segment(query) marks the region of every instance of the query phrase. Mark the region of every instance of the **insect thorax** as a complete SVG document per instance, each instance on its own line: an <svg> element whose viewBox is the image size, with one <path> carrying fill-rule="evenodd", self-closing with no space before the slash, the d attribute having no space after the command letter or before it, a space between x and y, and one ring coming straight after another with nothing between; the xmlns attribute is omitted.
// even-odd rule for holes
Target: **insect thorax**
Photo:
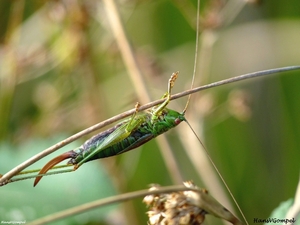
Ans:
<svg viewBox="0 0 300 225"><path fill-rule="evenodd" d="M163 133L176 126L180 123L185 120L185 118L183 114L173 110L165 108L156 120L148 122L147 123L150 130L154 135L155 137Z"/></svg>

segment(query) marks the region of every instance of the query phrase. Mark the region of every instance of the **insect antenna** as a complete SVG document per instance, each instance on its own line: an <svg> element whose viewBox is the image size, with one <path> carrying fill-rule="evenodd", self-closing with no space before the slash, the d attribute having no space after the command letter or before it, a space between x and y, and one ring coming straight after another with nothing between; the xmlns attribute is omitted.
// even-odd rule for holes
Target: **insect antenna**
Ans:
<svg viewBox="0 0 300 225"><path fill-rule="evenodd" d="M225 180L221 174L219 170L213 161L208 151L205 146L202 142L201 140L196 133L190 124L186 119L185 121L188 125L199 142L203 148L206 155L216 171L230 195L238 209L247 225L248 225L248 223L244 214L239 205L230 189Z"/></svg>
<svg viewBox="0 0 300 225"><path fill-rule="evenodd" d="M193 73L191 85L190 89L192 89L194 84L195 76L197 69L198 50L199 42L199 38L200 30L199 32L200 22L200 0L197 1L197 5L196 28L196 42L195 47L194 64ZM184 109L183 108L182 114L184 115L187 109L191 98L191 93L188 97L188 99Z"/></svg>
<svg viewBox="0 0 300 225"><path fill-rule="evenodd" d="M194 130L189 122L185 119L185 121L188 125L192 131L203 148L205 153L209 160L212 165L223 183L225 187L229 193L234 202L242 216L247 225L248 225L248 223L244 214L234 196L226 182L221 174L219 170L213 161L209 153L204 145ZM197 70L198 50L199 43L200 29L199 31L200 25L200 0L198 0L197 3L197 13L196 20L197 18L196 25L196 41L195 48L194 63L192 80L190 89L193 89L193 87L195 79L195 75ZM186 113L191 97L191 93L189 96L188 94L188 99L184 109L183 108L182 114L185 115L185 111Z"/></svg>

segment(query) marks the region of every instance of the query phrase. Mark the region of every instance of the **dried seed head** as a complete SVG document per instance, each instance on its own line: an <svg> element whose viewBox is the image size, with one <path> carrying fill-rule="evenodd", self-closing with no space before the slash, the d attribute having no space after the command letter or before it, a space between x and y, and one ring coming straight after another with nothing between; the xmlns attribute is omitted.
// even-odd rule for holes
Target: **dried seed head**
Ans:
<svg viewBox="0 0 300 225"><path fill-rule="evenodd" d="M149 219L149 225L187 225L189 224L198 225L202 224L205 218L206 212L202 209L196 206L195 206L194 202L198 200L200 197L196 197L196 200L193 200L194 197L197 196L197 192L191 191L182 191L168 194L164 194L150 195L146 196L143 201L151 209L147 212ZM189 181L190 182L184 182L184 185L191 188L198 188L193 183ZM157 190L159 186L155 185L150 188L150 190Z"/></svg>
<svg viewBox="0 0 300 225"><path fill-rule="evenodd" d="M189 181L184 183L185 186L195 190L183 191L175 192L167 194L161 194L149 195L144 198L144 201L150 209L147 213L149 218L149 225L199 225L203 223L205 218L206 214L214 215L216 217L221 218L235 225L242 225L243 223L215 199L209 195L208 191L204 189L199 189L193 182ZM159 189L159 185L153 185L149 190L155 190Z"/></svg>

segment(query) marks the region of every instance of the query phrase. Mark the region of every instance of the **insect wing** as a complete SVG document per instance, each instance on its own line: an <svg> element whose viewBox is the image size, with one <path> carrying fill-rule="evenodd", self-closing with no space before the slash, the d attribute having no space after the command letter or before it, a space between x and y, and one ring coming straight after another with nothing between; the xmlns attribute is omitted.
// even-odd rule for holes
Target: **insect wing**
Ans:
<svg viewBox="0 0 300 225"><path fill-rule="evenodd" d="M134 118L129 119L128 122L126 122L119 127L107 137L105 139L101 144L99 147L99 149L100 151L117 143L122 141L126 138L128 137L141 126L141 124L145 122L146 119L147 121L148 115L147 113L140 113L136 115L135 114Z"/></svg>
<svg viewBox="0 0 300 225"><path fill-rule="evenodd" d="M134 117L124 121L114 127L117 129L115 129L110 133L104 137L99 140L98 144L94 144L90 146L90 147L95 149L92 149L90 154L79 163L81 164L88 161L96 155L105 149L112 146L113 145L123 141L131 135L134 131L138 129L143 122L144 122L147 115L146 113L140 113ZM117 154L120 154L134 148L136 148L131 145L127 147L118 152ZM143 143L139 144L134 143L133 145L137 147ZM112 156L116 154L112 152L113 153L109 156ZM85 144L87 144L87 145L91 142Z"/></svg>
<svg viewBox="0 0 300 225"><path fill-rule="evenodd" d="M136 141L132 144L118 153L119 154L121 154L133 149L138 147L147 142L155 137L154 135L149 133L150 134L143 135L143 137L137 139L137 141Z"/></svg>

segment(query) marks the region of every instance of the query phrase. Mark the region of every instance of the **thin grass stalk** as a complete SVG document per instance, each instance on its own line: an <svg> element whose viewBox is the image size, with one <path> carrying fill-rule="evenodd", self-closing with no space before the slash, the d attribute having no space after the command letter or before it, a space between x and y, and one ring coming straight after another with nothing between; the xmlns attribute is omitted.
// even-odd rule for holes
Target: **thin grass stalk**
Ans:
<svg viewBox="0 0 300 225"><path fill-rule="evenodd" d="M121 54L124 63L129 75L129 77L135 89L135 91L141 100L147 102L151 100L148 93L146 87L140 68L138 67L136 58L128 39L117 8L115 0L104 0L103 2L109 24ZM124 215L133 215L134 208L132 204L127 204L123 208ZM128 224L133 224L137 223L137 218L132 216L130 217L126 217ZM119 189L123 186L117 180L117 185Z"/></svg>
<svg viewBox="0 0 300 225"><path fill-rule="evenodd" d="M108 20L112 29L114 36L120 50L123 60L128 72L129 76L137 94L139 99L143 102L150 102L151 98L146 86L140 69L137 62L136 55L130 44L120 17L119 11L117 9L115 1L111 0L103 0L107 12ZM177 165L175 157L167 140L165 136L163 135L156 139L156 140L165 163L168 170L173 183L180 183L183 181L180 170Z"/></svg>
<svg viewBox="0 0 300 225"><path fill-rule="evenodd" d="M37 154L20 164L15 167L0 178L0 186L7 184L10 178L17 174L37 161L54 152L64 146L80 138L81 137L101 128L111 124L122 119L131 115L135 112L135 109L132 109L112 117L104 121L94 125L71 136ZM226 79L209 84L198 87L185 91L176 94L171 96L171 101L200 91L235 82L252 78L265 76L268 75L273 75L278 73L287 72L295 70L300 70L300 65L295 66L291 66L272 69L249 73L231 78ZM145 110L162 103L165 100L160 99L155 101L148 103L140 107L139 110L141 111Z"/></svg>
<svg viewBox="0 0 300 225"><path fill-rule="evenodd" d="M188 126L184 126L180 129L176 129L176 131L190 160L198 175L204 183L205 185L217 199L225 205L230 211L234 212L235 207L231 204L232 200L228 196L227 192L231 190L226 190L220 179L223 174L218 174L207 156L207 151L193 134ZM199 60L195 57L195 68L197 63L199 64L199 78L197 84L201 85L205 83L209 80L213 47L219 36L218 30L214 27L210 27L202 29L201 40L201 48L199 51ZM245 6L246 2L242 3L234 0L230 0L225 5L218 14L219 14L220 23L222 27L227 26L233 21L241 10ZM203 119L201 116L190 113L188 117L189 122L202 140L204 140L203 133ZM197 30L200 27L198 23ZM223 221L225 225L228 222Z"/></svg>
<svg viewBox="0 0 300 225"><path fill-rule="evenodd" d="M174 186L160 187L159 190L154 190L150 192L149 192L148 188L147 190L141 190L127 193L105 198L106 199L101 199L91 202L84 204L62 211L44 217L36 220L29 223L29 225L37 225L49 223L58 220L71 216L78 215L78 214L86 212L86 211L111 204L118 203L130 200L141 197L143 197L150 194L153 195L157 194L175 192L182 191L186 191L190 190L195 191L199 191L199 189L187 188L186 186L182 185L178 185Z"/></svg>

